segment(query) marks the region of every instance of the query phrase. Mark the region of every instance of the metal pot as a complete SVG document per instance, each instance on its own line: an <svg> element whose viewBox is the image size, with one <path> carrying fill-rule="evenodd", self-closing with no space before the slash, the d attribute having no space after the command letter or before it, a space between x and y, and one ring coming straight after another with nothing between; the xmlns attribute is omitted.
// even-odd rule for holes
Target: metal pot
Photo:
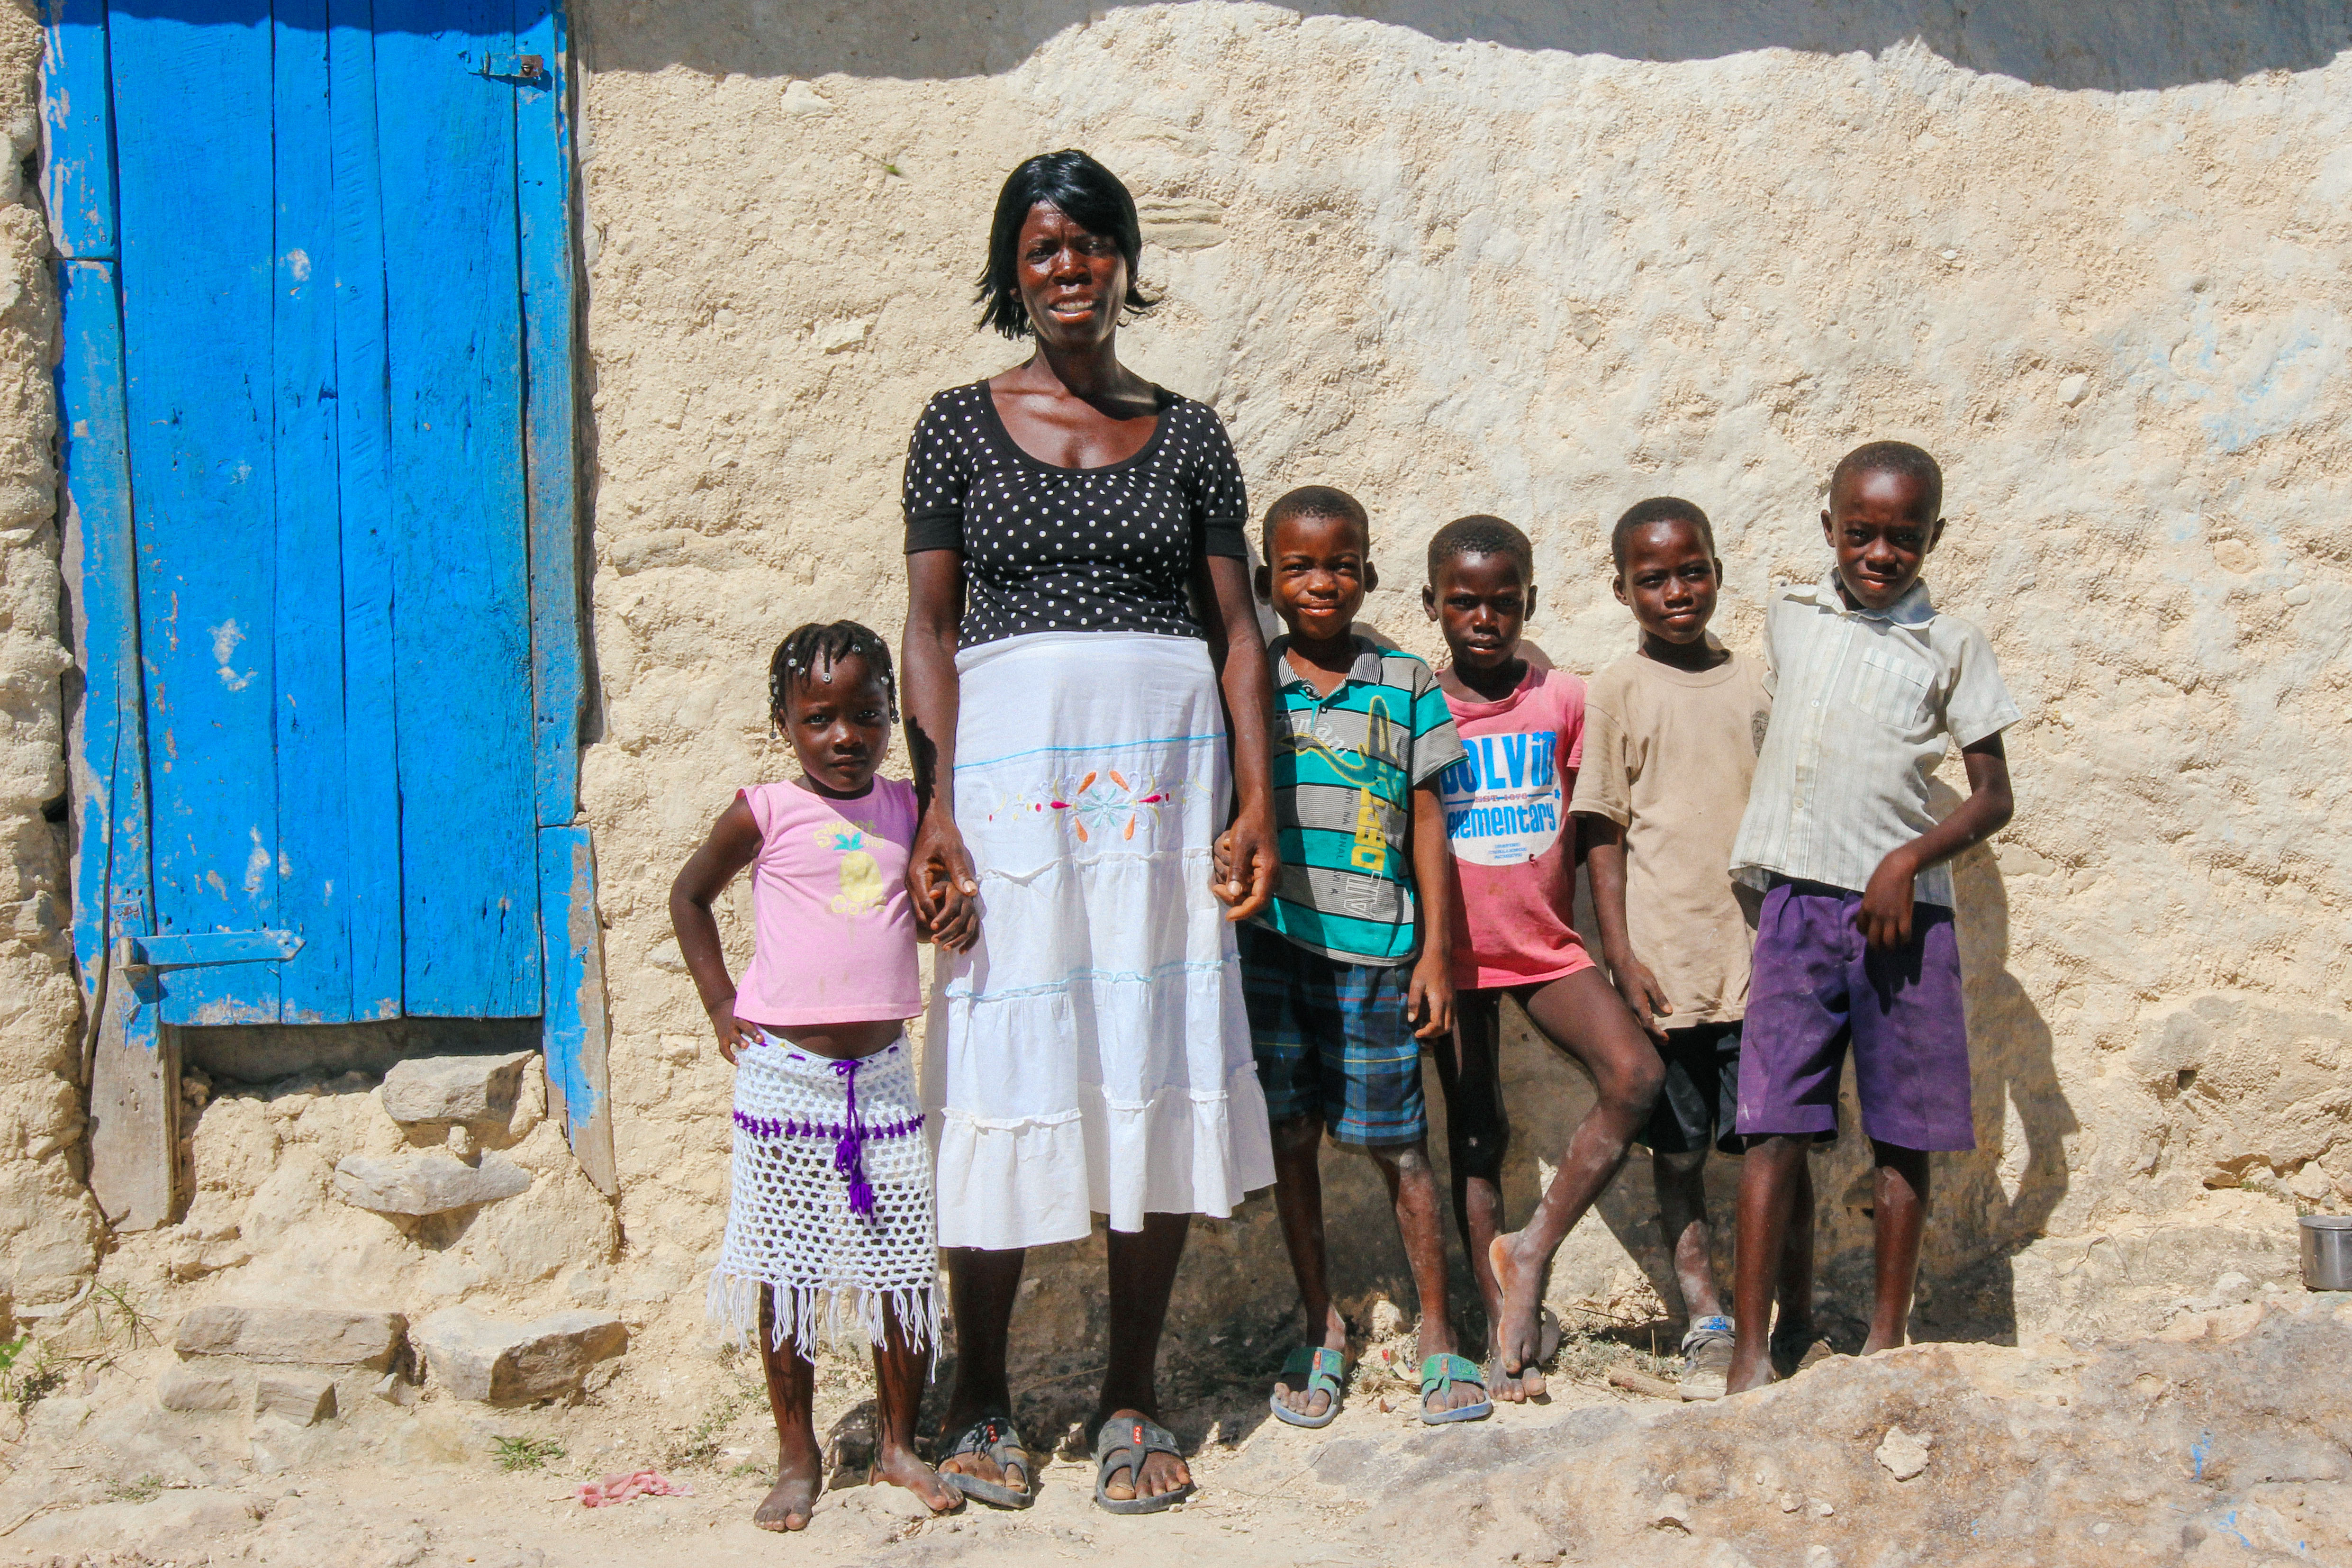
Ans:
<svg viewBox="0 0 2352 1568"><path fill-rule="evenodd" d="M2306 1288L2312 1290L2352 1290L2352 1215L2306 1215L2300 1218L2302 1275Z"/></svg>

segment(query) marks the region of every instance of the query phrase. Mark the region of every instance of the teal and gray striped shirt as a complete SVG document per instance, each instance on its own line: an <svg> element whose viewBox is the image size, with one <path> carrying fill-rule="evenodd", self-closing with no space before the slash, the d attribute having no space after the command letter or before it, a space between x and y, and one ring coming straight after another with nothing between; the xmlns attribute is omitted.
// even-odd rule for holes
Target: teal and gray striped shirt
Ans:
<svg viewBox="0 0 2352 1568"><path fill-rule="evenodd" d="M1465 755L1446 703L1430 667L1416 657L1357 637L1357 658L1347 679L1323 697L1286 660L1287 635L1276 637L1268 652L1284 722L1272 758L1274 807L1283 863L1273 902L1255 920L1300 946L1346 963L1388 966L1408 963L1419 949L1419 934L1407 842L1412 818L1410 791Z"/></svg>

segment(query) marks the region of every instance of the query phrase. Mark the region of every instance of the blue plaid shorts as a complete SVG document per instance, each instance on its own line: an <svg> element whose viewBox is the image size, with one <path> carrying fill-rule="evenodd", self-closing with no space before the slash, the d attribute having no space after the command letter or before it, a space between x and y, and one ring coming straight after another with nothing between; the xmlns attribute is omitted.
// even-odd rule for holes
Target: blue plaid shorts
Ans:
<svg viewBox="0 0 2352 1568"><path fill-rule="evenodd" d="M1406 1016L1412 964L1387 966L1347 963L1307 950L1269 931L1245 924L1237 933L1255 1065L1272 1121L1278 1122L1320 1112L1328 1134L1336 1142L1373 1147L1412 1143L1428 1135L1419 1047Z"/></svg>

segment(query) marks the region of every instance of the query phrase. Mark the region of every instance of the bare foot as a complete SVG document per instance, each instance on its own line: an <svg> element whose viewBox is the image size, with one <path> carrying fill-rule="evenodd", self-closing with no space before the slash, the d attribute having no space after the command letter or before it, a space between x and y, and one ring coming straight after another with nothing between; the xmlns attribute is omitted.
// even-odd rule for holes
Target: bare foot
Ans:
<svg viewBox="0 0 2352 1568"><path fill-rule="evenodd" d="M1508 1403L1523 1403L1528 1396L1525 1390L1523 1374L1507 1374L1504 1372L1498 1334L1490 1331L1486 1357L1486 1371L1489 1396L1496 1401Z"/></svg>
<svg viewBox="0 0 2352 1568"><path fill-rule="evenodd" d="M1773 1371L1780 1378L1787 1378L1827 1354L1835 1353L1824 1342L1819 1340L1810 1319L1798 1319L1784 1309L1776 1321L1769 1340L1769 1353Z"/></svg>
<svg viewBox="0 0 2352 1568"><path fill-rule="evenodd" d="M1503 1293L1503 1311L1493 1331L1497 1349L1495 1369L1500 1380L1517 1384L1517 1396L1505 1395L1499 1389L1489 1389L1494 1397L1517 1402L1544 1397L1548 1388L1540 1365L1540 1270L1521 1266L1517 1256L1517 1231L1496 1236L1489 1246L1489 1260Z"/></svg>
<svg viewBox="0 0 2352 1568"><path fill-rule="evenodd" d="M1489 1311L1490 1331L1486 1352L1485 1368L1490 1397L1508 1403L1519 1403L1545 1393L1540 1372L1536 1374L1536 1387L1530 1392L1524 1371L1519 1375L1507 1375L1503 1372L1499 1336L1493 1325L1502 1321L1499 1303ZM1538 1308L1538 1365L1557 1352L1562 1337L1557 1321L1548 1310Z"/></svg>
<svg viewBox="0 0 2352 1568"><path fill-rule="evenodd" d="M954 1511L963 1504L963 1496L910 1449L901 1447L878 1452L868 1474L868 1485L883 1479L912 1492L936 1514Z"/></svg>
<svg viewBox="0 0 2352 1568"><path fill-rule="evenodd" d="M753 1521L761 1529L775 1531L799 1531L806 1528L813 1514L815 1500L822 1491L822 1459L813 1452L797 1458L780 1455L777 1483L754 1511Z"/></svg>
<svg viewBox="0 0 2352 1568"><path fill-rule="evenodd" d="M1155 1497L1182 1489L1192 1482L1191 1473L1181 1458L1162 1452L1153 1452L1145 1458L1140 1492L1129 1476L1128 1466L1116 1467L1103 1484L1103 1494L1114 1501L1128 1501L1139 1496ZM1113 1413L1107 1420L1112 1422L1142 1418L1140 1412L1123 1410Z"/></svg>
<svg viewBox="0 0 2352 1568"><path fill-rule="evenodd" d="M1734 1363L1727 1376L1726 1397L1766 1386L1779 1381L1767 1356L1756 1356L1744 1367L1735 1354Z"/></svg>

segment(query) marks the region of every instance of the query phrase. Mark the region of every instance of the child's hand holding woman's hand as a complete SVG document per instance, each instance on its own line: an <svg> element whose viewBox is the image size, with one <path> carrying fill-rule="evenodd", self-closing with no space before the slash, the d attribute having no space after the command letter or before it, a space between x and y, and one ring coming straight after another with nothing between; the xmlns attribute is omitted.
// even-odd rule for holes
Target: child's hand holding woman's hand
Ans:
<svg viewBox="0 0 2352 1568"><path fill-rule="evenodd" d="M910 850L908 879L911 903L922 931L942 948L960 952L969 950L979 935L978 889L968 851L950 816L935 809L926 813Z"/></svg>
<svg viewBox="0 0 2352 1568"><path fill-rule="evenodd" d="M1212 893L1227 907L1226 921L1238 922L1261 911L1270 903L1279 866L1279 852L1270 814L1244 808L1213 844Z"/></svg>

